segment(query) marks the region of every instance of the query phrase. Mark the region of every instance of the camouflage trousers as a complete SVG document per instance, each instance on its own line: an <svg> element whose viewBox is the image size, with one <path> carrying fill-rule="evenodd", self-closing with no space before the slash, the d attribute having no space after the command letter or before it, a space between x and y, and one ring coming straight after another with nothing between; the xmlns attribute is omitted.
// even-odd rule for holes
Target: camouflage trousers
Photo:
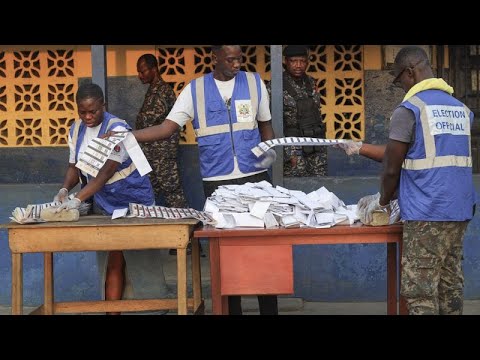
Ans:
<svg viewBox="0 0 480 360"><path fill-rule="evenodd" d="M153 171L149 175L156 198L163 195L166 207L186 208L188 207L181 180L177 160L177 156L179 137L177 132L171 138L164 140L151 143L147 143L141 144L142 149L151 166Z"/></svg>
<svg viewBox="0 0 480 360"><path fill-rule="evenodd" d="M307 155L297 156L297 161L296 166L293 167L291 162L289 158L284 155L284 176L289 177L297 177L320 176L327 176L327 155L325 147L321 147L321 152L315 152L311 154Z"/></svg>
<svg viewBox="0 0 480 360"><path fill-rule="evenodd" d="M401 293L407 303L410 315L461 315L463 311L463 294L464 280L462 264L463 256L463 239L469 221L459 222L439 222L417 221L406 221L404 225L401 284Z"/></svg>

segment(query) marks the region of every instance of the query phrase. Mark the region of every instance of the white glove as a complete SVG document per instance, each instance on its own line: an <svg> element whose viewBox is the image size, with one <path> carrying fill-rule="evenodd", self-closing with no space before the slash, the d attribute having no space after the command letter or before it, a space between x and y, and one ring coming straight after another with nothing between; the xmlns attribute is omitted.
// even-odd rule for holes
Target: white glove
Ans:
<svg viewBox="0 0 480 360"><path fill-rule="evenodd" d="M68 196L69 190L65 188L61 188L55 196L53 200L54 202L58 201L62 203L64 203Z"/></svg>
<svg viewBox="0 0 480 360"><path fill-rule="evenodd" d="M400 208L398 203L398 199L397 199L390 201L390 212L391 210L390 219L390 224L394 224L400 221L401 219L401 213Z"/></svg>
<svg viewBox="0 0 480 360"><path fill-rule="evenodd" d="M348 142L336 144L332 146L344 150L346 154L350 156L354 154L358 155L361 147L362 147L363 143L359 141L348 141Z"/></svg>
<svg viewBox="0 0 480 360"><path fill-rule="evenodd" d="M380 194L378 191L376 194L372 195L368 195L360 199L357 204L357 214L360 218L362 214L363 212L364 214L366 208L368 204L369 203L374 200L380 198Z"/></svg>
<svg viewBox="0 0 480 360"><path fill-rule="evenodd" d="M380 196L380 192L375 194L366 196L359 200L357 207L357 215L359 216L362 223L368 225L372 223L373 219L373 212L379 210L388 212L390 215L390 204L383 206L379 205Z"/></svg>
<svg viewBox="0 0 480 360"><path fill-rule="evenodd" d="M265 154L263 159L259 162L258 162L253 165L257 168L268 168L275 162L277 155L274 149L269 149Z"/></svg>
<svg viewBox="0 0 480 360"><path fill-rule="evenodd" d="M63 210L78 209L79 209L81 204L81 200L75 197L76 198L74 198L63 203L57 208L55 212L57 213Z"/></svg>

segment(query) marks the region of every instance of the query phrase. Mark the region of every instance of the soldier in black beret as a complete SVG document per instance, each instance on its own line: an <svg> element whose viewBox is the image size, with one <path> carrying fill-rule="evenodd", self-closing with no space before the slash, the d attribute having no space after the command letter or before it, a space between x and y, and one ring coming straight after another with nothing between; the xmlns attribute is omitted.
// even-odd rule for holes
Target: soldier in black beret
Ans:
<svg viewBox="0 0 480 360"><path fill-rule="evenodd" d="M320 106L320 95L315 84L315 79L306 74L309 58L309 48L305 45L287 45L284 49L283 53L285 57L283 77L283 111L284 133L285 137L307 137L322 138L326 137L325 125L322 120ZM327 157L326 146L284 146L284 176L288 177L327 176ZM270 90L271 83L266 86Z"/></svg>
<svg viewBox="0 0 480 360"><path fill-rule="evenodd" d="M303 45L287 45L283 51L283 55L287 57L300 56L304 56L308 57L309 53L309 50L307 46Z"/></svg>

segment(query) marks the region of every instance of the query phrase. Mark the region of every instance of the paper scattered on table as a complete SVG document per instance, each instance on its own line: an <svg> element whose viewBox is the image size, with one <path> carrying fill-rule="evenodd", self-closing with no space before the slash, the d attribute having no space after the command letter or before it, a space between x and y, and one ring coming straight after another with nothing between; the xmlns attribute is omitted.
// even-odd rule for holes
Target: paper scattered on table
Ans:
<svg viewBox="0 0 480 360"><path fill-rule="evenodd" d="M277 146L320 146L333 145L341 143L345 143L353 140L337 139L326 139L306 137L283 137L285 138L280 138L268 140L260 143L255 147L250 150L258 157L262 156L263 154L271 148Z"/></svg>
<svg viewBox="0 0 480 360"><path fill-rule="evenodd" d="M149 206L133 203L129 203L129 217L151 218L172 219L184 219L191 218L196 219L201 221L205 224L215 224L215 220L207 213L203 211L199 211L191 208L172 208L160 206Z"/></svg>
<svg viewBox="0 0 480 360"><path fill-rule="evenodd" d="M87 145L86 149L77 162L75 166L84 172L94 177L98 176L98 172L106 162L117 144L123 141L126 137L128 133L117 133L116 136L104 139L96 138L92 139Z"/></svg>
<svg viewBox="0 0 480 360"><path fill-rule="evenodd" d="M152 169L149 163L134 136L129 132L117 132L115 135L104 139L96 138L92 139L87 145L87 148L80 158L75 166L84 172L94 177L98 176L98 171L103 167L112 152L117 145L122 142L131 159L142 177L152 171Z"/></svg>
<svg viewBox="0 0 480 360"><path fill-rule="evenodd" d="M322 187L308 194L297 190L291 190L278 186L274 187L266 181L255 183L247 183L243 185L228 185L218 187L210 198L206 200L204 211L212 216L217 222L216 228L252 227L256 228L261 227L272 228L280 226L285 228L300 227L309 227L320 228L329 227L339 224L352 224L359 219L356 215L356 205L345 206L344 202L333 193Z"/></svg>

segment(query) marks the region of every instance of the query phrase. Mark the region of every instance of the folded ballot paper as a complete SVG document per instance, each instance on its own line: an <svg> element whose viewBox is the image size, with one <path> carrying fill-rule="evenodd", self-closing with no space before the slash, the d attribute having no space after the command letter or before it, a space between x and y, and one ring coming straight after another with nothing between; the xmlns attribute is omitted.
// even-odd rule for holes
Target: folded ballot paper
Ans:
<svg viewBox="0 0 480 360"><path fill-rule="evenodd" d="M287 228L302 227L327 228L339 224L352 224L359 219L356 213L356 205L346 205L333 193L322 187L308 194L297 190L290 190L279 186L273 187L267 180L257 183L248 183L241 185L227 185L218 187L211 197L206 200L204 211L209 214L216 222L215 228L234 228L238 227L267 228L283 227Z"/></svg>

